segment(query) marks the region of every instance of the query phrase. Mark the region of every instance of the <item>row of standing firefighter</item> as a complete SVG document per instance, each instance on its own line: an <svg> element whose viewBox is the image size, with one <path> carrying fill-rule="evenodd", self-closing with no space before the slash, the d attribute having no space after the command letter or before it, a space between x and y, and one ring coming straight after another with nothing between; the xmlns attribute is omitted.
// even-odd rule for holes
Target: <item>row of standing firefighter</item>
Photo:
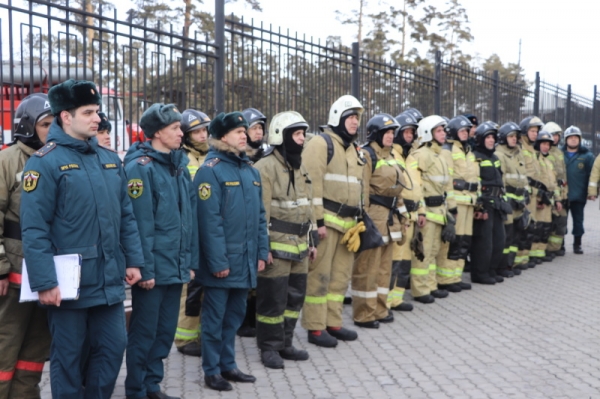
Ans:
<svg viewBox="0 0 600 399"><path fill-rule="evenodd" d="M219 116L214 120L196 109L180 113L174 106L158 104L145 112L150 143L137 146L125 171L133 184L128 190L141 234L151 218L170 226L167 215L157 215L150 194L161 160L187 166L187 173L174 173L178 188L191 186L198 190L189 201L197 204L199 224L225 219L228 224L244 209L228 209L242 204L269 227L263 233L259 225L254 242L268 242L268 256L258 247L258 266L250 265L248 281L257 273L256 288L246 296L227 271L215 270L207 242L217 237L211 228L200 226L197 243L191 242L191 255L200 247L200 265L189 265L196 275L188 285L185 273L162 286L161 263L148 261L170 256L163 249L146 245L153 254L141 268L141 281L132 287L137 299L129 333L127 397L173 398L160 391L162 362L173 339L181 354L203 357L206 385L213 390L231 390L229 381L254 382L254 377L241 373L234 364L233 331L242 336L256 336L263 364L269 368L284 368L284 360L308 360L309 352L293 347L293 332L298 319L308 332L308 342L323 347L336 348L338 341L356 341L359 333L342 325L342 311L349 287L355 326L373 329L394 321L394 311L412 311L413 305L403 300L408 287L416 301L426 304L472 287L461 279L469 256L472 283L495 284L564 253L563 241L566 230L567 177L563 153L557 147L562 129L533 116L499 126L493 122L478 123L471 114L449 119L434 115L424 118L417 109L408 109L397 116L377 114L367 122L367 144L356 145L363 107L355 97L345 95L332 104L328 121L317 135L307 134L309 127L302 115L291 110L273 116L264 145L267 118L254 108ZM0 367L0 398L39 397L39 380L51 343L43 309L32 304L18 304L22 254L19 212L22 174L25 162L38 149L38 159L52 150L44 146L52 118L46 97L35 95L18 106L15 144L0 153L3 224L0 262L0 334L14 337L13 341L2 340ZM169 141L170 157L155 153L152 138L172 126L175 138L179 125L183 134L183 149ZM239 194L248 189L242 178L231 178L231 164L261 193L262 205L254 209ZM239 131L245 133L244 151L233 151L230 142L222 138ZM577 154L573 157L578 169L590 176L591 154ZM565 131L566 142L579 149L582 133L574 126ZM227 261L241 257L238 243L227 241ZM217 304L221 287L231 287L227 304ZM575 253L581 253L582 217L576 235ZM600 168L590 182L590 197L595 198ZM175 331L174 317L166 317L179 301L179 320ZM92 397L95 381L86 381L86 397ZM24 190L28 194L37 188L30 178ZM105 397L114 380L97 396ZM169 168L159 180L169 181ZM224 319L218 327L216 309ZM223 332L222 352L217 350ZM80 166L67 163L69 171Z"/></svg>

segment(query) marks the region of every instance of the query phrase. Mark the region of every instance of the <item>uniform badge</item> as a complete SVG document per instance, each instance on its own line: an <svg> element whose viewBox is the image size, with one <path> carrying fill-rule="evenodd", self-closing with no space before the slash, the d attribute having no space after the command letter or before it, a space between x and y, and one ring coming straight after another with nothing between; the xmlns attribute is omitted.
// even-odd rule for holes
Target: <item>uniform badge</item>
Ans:
<svg viewBox="0 0 600 399"><path fill-rule="evenodd" d="M578 168L580 169L584 169L584 163L579 162L581 163L578 164Z"/></svg>
<svg viewBox="0 0 600 399"><path fill-rule="evenodd" d="M206 200L210 198L211 194L211 185L207 183L201 183L198 189L200 199L202 200Z"/></svg>
<svg viewBox="0 0 600 399"><path fill-rule="evenodd" d="M36 189L38 181L39 181L40 175L38 172L32 171L27 171L23 173L23 188L25 192L30 192Z"/></svg>
<svg viewBox="0 0 600 399"><path fill-rule="evenodd" d="M138 179L130 179L128 183L128 194L131 198L135 199L141 196L143 192L143 184L142 180Z"/></svg>

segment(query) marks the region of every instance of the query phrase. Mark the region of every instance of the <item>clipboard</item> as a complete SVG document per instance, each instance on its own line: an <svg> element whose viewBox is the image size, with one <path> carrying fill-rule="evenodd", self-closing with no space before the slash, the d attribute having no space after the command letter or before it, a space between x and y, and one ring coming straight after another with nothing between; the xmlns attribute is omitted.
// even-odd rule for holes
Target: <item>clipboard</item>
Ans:
<svg viewBox="0 0 600 399"><path fill-rule="evenodd" d="M62 300L77 300L79 297L79 291L81 275L81 268L82 258L80 254L67 254L54 256L54 261L58 284L61 292L61 296ZM31 290L27 268L25 259L23 259L22 266L22 280L20 298L19 302L27 302L40 300L38 292L32 292Z"/></svg>

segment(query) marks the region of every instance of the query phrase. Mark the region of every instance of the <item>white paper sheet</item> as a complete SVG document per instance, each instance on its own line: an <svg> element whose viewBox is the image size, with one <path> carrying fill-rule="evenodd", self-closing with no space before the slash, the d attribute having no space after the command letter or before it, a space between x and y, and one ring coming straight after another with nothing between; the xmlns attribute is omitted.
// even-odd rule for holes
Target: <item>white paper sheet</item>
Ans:
<svg viewBox="0 0 600 399"><path fill-rule="evenodd" d="M81 256L78 254L54 255L54 260L57 278L62 300L77 300L79 296L79 290L81 271ZM26 302L39 300L38 292L32 292L30 285L25 258L22 265L22 282L21 287L20 302Z"/></svg>

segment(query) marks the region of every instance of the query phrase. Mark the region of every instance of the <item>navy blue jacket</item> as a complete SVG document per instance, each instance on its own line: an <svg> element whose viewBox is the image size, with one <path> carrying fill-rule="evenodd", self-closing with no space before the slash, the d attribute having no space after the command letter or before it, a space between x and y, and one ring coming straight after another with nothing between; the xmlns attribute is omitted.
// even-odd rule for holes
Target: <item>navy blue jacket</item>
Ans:
<svg viewBox="0 0 600 399"><path fill-rule="evenodd" d="M119 157L112 151L98 146L97 139L79 140L66 134L55 120L51 125L47 145L38 151L29 159L24 168L22 200L20 209L23 247L32 291L41 291L50 289L58 285L53 261L53 255L78 253L83 257L79 300L62 302L60 307L77 308L117 304L125 299L124 280L126 267L144 267L143 258L138 230L130 199L127 193L127 180Z"/></svg>
<svg viewBox="0 0 600 399"><path fill-rule="evenodd" d="M125 158L125 169L128 180L128 193L131 198L141 238L145 266L142 270L142 281L155 279L155 285L163 285L189 282L189 269L198 269L198 247L196 212L196 195L187 166L189 160L182 150L163 153L155 150L149 142L138 143L131 146Z"/></svg>
<svg viewBox="0 0 600 399"><path fill-rule="evenodd" d="M239 157L218 142L219 150L211 148L204 163L195 175L194 185L198 191L198 214L203 220L199 225L200 253L200 268L197 278L203 286L227 288L251 288L256 286L256 279L258 259L266 261L268 254L268 235L262 196L260 172L252 166L247 156L243 153ZM217 278L213 273L230 269L229 277Z"/></svg>
<svg viewBox="0 0 600 399"><path fill-rule="evenodd" d="M580 145L576 154L571 157L568 154L567 147L563 145L564 158L566 169L568 188L568 200L571 202L586 202L587 198L589 180L594 160L593 154L584 146Z"/></svg>

